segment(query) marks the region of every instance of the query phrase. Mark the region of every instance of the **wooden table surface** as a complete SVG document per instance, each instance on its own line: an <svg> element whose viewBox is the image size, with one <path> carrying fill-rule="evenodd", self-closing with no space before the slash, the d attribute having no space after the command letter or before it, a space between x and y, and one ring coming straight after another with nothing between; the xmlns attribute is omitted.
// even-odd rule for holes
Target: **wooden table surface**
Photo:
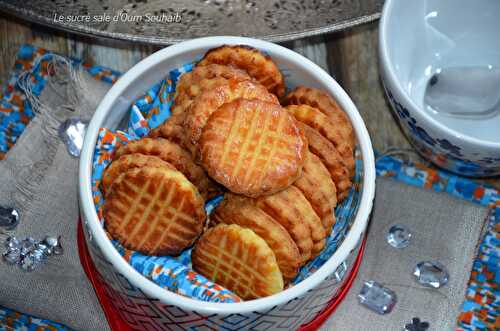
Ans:
<svg viewBox="0 0 500 331"><path fill-rule="evenodd" d="M357 27L345 32L331 34L285 43L284 46L291 48L307 57L328 71L349 94L358 108L368 128L374 148L381 152L389 148L412 148L398 126L390 110L382 89L379 78L377 49L378 21ZM159 48L153 46L132 44L110 40L96 39L61 32L44 27L23 22L0 14L0 86L4 86L12 69L16 52L21 44L27 43L63 54L79 58L89 59L98 64L124 72L136 63ZM492 178L485 181L500 189L500 178ZM328 328L328 321L324 327Z"/></svg>

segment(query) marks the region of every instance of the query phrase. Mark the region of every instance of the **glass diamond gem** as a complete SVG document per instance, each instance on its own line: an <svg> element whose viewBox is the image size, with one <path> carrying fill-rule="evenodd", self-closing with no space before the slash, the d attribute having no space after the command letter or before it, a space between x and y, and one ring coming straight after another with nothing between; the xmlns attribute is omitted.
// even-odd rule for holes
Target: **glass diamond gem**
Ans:
<svg viewBox="0 0 500 331"><path fill-rule="evenodd" d="M85 122L78 118L70 118L61 124L59 128L59 135L60 139L64 142L70 155L75 157L79 157L83 144L85 133L89 122Z"/></svg>
<svg viewBox="0 0 500 331"><path fill-rule="evenodd" d="M20 259L20 250L18 249L8 249L7 251L3 253L3 257L4 261L8 263L13 265L18 263Z"/></svg>
<svg viewBox="0 0 500 331"><path fill-rule="evenodd" d="M409 245L412 234L408 228L406 226L402 225L393 225L389 230L388 234L387 235L387 241L392 247L400 249L403 248L407 247Z"/></svg>
<svg viewBox="0 0 500 331"><path fill-rule="evenodd" d="M397 298L395 292L388 288L372 280L365 282L358 296L358 302L373 311L381 315L383 315L391 312L397 301Z"/></svg>
<svg viewBox="0 0 500 331"><path fill-rule="evenodd" d="M20 265L23 270L30 272L36 269L40 263L40 260L36 259L38 258L32 254L28 254L19 261Z"/></svg>
<svg viewBox="0 0 500 331"><path fill-rule="evenodd" d="M8 230L13 230L18 225L19 221L19 214L17 210L13 208L0 206L0 227L2 227Z"/></svg>
<svg viewBox="0 0 500 331"><path fill-rule="evenodd" d="M7 249L20 249L21 247L21 242L14 236L9 236L6 240L4 244Z"/></svg>
<svg viewBox="0 0 500 331"><path fill-rule="evenodd" d="M439 288L443 286L447 283L449 279L449 275L444 265L437 261L424 261L417 264L414 270L413 274L418 282L426 287Z"/></svg>

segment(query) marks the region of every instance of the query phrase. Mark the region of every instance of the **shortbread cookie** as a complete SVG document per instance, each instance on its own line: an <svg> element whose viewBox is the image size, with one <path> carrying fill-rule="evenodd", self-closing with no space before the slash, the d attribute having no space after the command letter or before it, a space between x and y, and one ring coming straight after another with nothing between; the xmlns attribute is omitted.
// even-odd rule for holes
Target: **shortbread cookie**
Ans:
<svg viewBox="0 0 500 331"><path fill-rule="evenodd" d="M270 92L281 98L284 94L285 90L285 86L283 76L279 69L270 56L264 54L255 48L245 45L223 45L223 46L212 49L207 52L202 60L198 64L198 66L203 66L214 63L225 65L231 65L244 70L252 77L267 88Z"/></svg>
<svg viewBox="0 0 500 331"><path fill-rule="evenodd" d="M293 209L295 213L297 213L304 223L308 225L311 231L311 237L313 242L313 246L311 252L311 258L316 257L322 250L325 246L327 234L321 220L314 210L312 206L301 191L293 185L291 187L287 189L290 200L293 201Z"/></svg>
<svg viewBox="0 0 500 331"><path fill-rule="evenodd" d="M338 202L342 201L347 195L352 184L350 178L349 173L341 157L335 147L331 142L309 126L302 124L301 127L303 130L308 141L309 150L314 154L318 156L328 170L336 186L337 198Z"/></svg>
<svg viewBox="0 0 500 331"><path fill-rule="evenodd" d="M230 66L215 64L210 64L205 66L197 66L190 72L184 73L180 78L176 85L174 101L172 108L172 112L175 114L185 112L189 107L194 99L205 90L213 89L214 87L228 83L228 81L238 82L253 79L244 71Z"/></svg>
<svg viewBox="0 0 500 331"><path fill-rule="evenodd" d="M210 116L204 129L199 143L201 163L212 178L233 192L253 197L275 193L289 186L300 176L307 149L307 141L302 131L295 120L279 105L254 99L254 100L239 99L222 106Z"/></svg>
<svg viewBox="0 0 500 331"><path fill-rule="evenodd" d="M328 170L317 156L309 152L304 165L302 175L294 184L303 194L310 203L316 213L327 224L323 224L325 228L326 234L328 236L333 228L331 226L334 209L337 205L336 190L335 184L332 180Z"/></svg>
<svg viewBox="0 0 500 331"><path fill-rule="evenodd" d="M171 114L173 115L169 118L162 124L156 128L151 130L148 135L151 138L163 138L171 141L181 146L185 146L186 142L186 136L184 127L184 123L186 112L179 112L181 113Z"/></svg>
<svg viewBox="0 0 500 331"><path fill-rule="evenodd" d="M151 167L147 167L130 169L117 179L111 187L103 206L103 212L106 228L112 236L120 242L124 247L149 255L177 255L193 243L196 238L200 235L206 218L203 199L194 185L179 171L162 167Z"/></svg>
<svg viewBox="0 0 500 331"><path fill-rule="evenodd" d="M284 98L283 103L285 105L299 105L304 104L316 108L329 117L339 128L341 137L347 141L351 147L352 150L355 150L355 138L353 126L348 116L340 107L334 99L326 92L319 89L300 86L291 92Z"/></svg>
<svg viewBox="0 0 500 331"><path fill-rule="evenodd" d="M350 176L354 174L355 165L353 148L348 140L343 135L343 127L338 123L336 123L323 113L316 108L305 105L290 105L285 108L292 113L298 121L302 122L318 131L323 136L329 140L335 147L341 156L343 161L349 172Z"/></svg>
<svg viewBox="0 0 500 331"><path fill-rule="evenodd" d="M203 129L210 115L214 112L221 106L232 101L240 98L249 99L258 99L272 103L279 104L277 98L272 94L268 93L265 87L255 82L249 81L244 81L240 82L231 82L203 92L198 97L194 99L186 115L185 126L187 137L187 142L189 145L189 150L195 155L197 152L197 145Z"/></svg>
<svg viewBox="0 0 500 331"><path fill-rule="evenodd" d="M127 144L119 147L114 156L114 160L125 154L138 153L148 155L156 156L173 165L178 170L184 174L198 189L203 196L207 196L209 188L209 178L203 169L195 163L190 153L174 142L160 138L141 138L143 139L131 141Z"/></svg>
<svg viewBox="0 0 500 331"><path fill-rule="evenodd" d="M285 279L291 279L297 275L301 262L301 258L299 250L297 246L285 228L259 208L243 199L233 194L226 194L226 197L210 216L211 221L215 224L223 223L226 224L236 224L242 227L250 229L265 240L274 253L280 269Z"/></svg>
<svg viewBox="0 0 500 331"><path fill-rule="evenodd" d="M103 194L106 194L108 192L109 188L118 177L123 174L127 171L133 168L152 167L166 167L171 169L175 169L172 165L155 156L144 155L142 154L135 153L133 154L129 154L123 155L109 164L106 168L103 174L101 184L101 189Z"/></svg>
<svg viewBox="0 0 500 331"><path fill-rule="evenodd" d="M282 291L284 286L282 275L278 266L274 253L264 240L252 231L234 224L230 225L220 224L208 230L197 242L192 252L192 263L194 270L216 283L221 285L232 291L245 300L249 300L268 296Z"/></svg>
<svg viewBox="0 0 500 331"><path fill-rule="evenodd" d="M302 214L303 210L296 207L296 200L297 195L302 193L296 191L297 187L291 186L288 188L274 194L255 199L255 205L283 226L291 236L298 248L302 258L302 264L305 264L311 257L314 244L311 233L311 229L308 223L306 223L304 219L310 216ZM308 211L314 213L313 208Z"/></svg>

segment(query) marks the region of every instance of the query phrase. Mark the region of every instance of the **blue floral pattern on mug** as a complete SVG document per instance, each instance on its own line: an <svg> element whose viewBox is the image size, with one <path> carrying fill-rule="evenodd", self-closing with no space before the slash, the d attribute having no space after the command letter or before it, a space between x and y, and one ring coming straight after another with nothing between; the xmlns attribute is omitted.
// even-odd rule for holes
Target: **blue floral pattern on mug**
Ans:
<svg viewBox="0 0 500 331"><path fill-rule="evenodd" d="M435 137L431 136L425 129L420 126L415 118L411 116L410 111L400 102L395 98L393 93L383 84L384 89L389 100L392 108L403 128L409 131L407 135L410 141L423 156L431 160L438 165L452 170L453 171L466 176L484 176L496 173L498 169L492 168L493 164L500 162L500 157L490 157L485 156L481 158L479 154L477 160L472 160L465 158L464 154L460 147L454 144L445 138Z"/></svg>

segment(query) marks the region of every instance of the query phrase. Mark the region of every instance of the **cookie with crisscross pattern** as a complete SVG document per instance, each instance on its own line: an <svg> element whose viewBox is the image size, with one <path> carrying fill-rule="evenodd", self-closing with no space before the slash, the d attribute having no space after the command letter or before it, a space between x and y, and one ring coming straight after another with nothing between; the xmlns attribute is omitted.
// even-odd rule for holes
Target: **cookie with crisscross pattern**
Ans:
<svg viewBox="0 0 500 331"><path fill-rule="evenodd" d="M252 231L234 224L230 225L220 224L204 233L197 242L192 252L192 263L195 270L209 279L229 289L245 300L255 299L271 295L282 291L284 286L283 279L272 250L263 239Z"/></svg>
<svg viewBox="0 0 500 331"><path fill-rule="evenodd" d="M281 272L285 279L292 279L298 272L301 262L301 256L298 248L294 241L286 229L274 219L252 203L249 203L247 199L233 194L226 194L225 198L209 217L212 224L217 224L221 223L228 224L236 224L242 227L250 229L265 240L274 253Z"/></svg>
<svg viewBox="0 0 500 331"><path fill-rule="evenodd" d="M194 155L197 153L197 145L203 129L210 115L221 106L239 98L250 99L258 99L269 102L279 104L277 98L272 94L268 93L264 86L252 81L244 81L240 82L230 81L228 83L203 92L197 97L193 101L186 115L185 126L187 137L187 141L189 149Z"/></svg>
<svg viewBox="0 0 500 331"><path fill-rule="evenodd" d="M310 203L316 213L323 222L323 223L327 237L332 230L332 226L335 220L333 212L337 204L336 189L335 185L331 178L330 174L328 170L317 156L310 152L309 152L303 167L302 175L294 184L303 194Z"/></svg>
<svg viewBox="0 0 500 331"><path fill-rule="evenodd" d="M259 100L238 99L222 106L210 116L204 129L199 143L201 163L212 178L233 192L252 197L270 194L282 190L290 185L300 176L307 149L307 141L296 121L279 105Z"/></svg>
<svg viewBox="0 0 500 331"><path fill-rule="evenodd" d="M172 111L175 114L183 112L187 110L195 98L204 91L215 88L217 86L225 84L230 80L234 82L240 81L251 80L252 78L244 71L230 66L215 64L211 64L204 66L196 66L193 70L182 75L177 83Z"/></svg>
<svg viewBox="0 0 500 331"><path fill-rule="evenodd" d="M166 139L158 138L143 138L139 140L130 141L128 144L120 146L116 151L113 159L116 159L123 155L135 153L138 153L146 155L156 156L173 165L178 170L184 174L198 189L201 194L206 197L209 190L209 179L203 168L196 164L195 163L190 153L177 144Z"/></svg>
<svg viewBox="0 0 500 331"><path fill-rule="evenodd" d="M171 169L175 169L172 165L164 161L158 157L154 156L145 155L137 153L127 154L123 155L109 164L106 168L103 174L101 184L101 189L104 194L106 194L113 183L119 176L123 174L130 169L136 168L149 167L166 167Z"/></svg>
<svg viewBox="0 0 500 331"><path fill-rule="evenodd" d="M106 228L112 236L116 239L125 247L149 255L177 255L187 247L191 245L201 232L206 218L204 207L204 200L194 185L179 171L162 167L146 167L134 168L127 171L113 183L103 205L103 212Z"/></svg>
<svg viewBox="0 0 500 331"><path fill-rule="evenodd" d="M341 137L350 145L353 151L355 148L355 139L354 130L348 116L340 107L334 99L326 92L319 89L301 86L299 86L292 91L284 98L283 103L285 105L302 105L300 104L308 105L317 109L326 115L339 127L338 132Z"/></svg>
<svg viewBox="0 0 500 331"><path fill-rule="evenodd" d="M279 69L270 56L264 54L255 48L245 45L224 45L219 47L209 50L201 61L196 65L203 66L214 63L225 65L231 65L246 71L252 77L267 88L268 91L280 97L284 96L285 86L283 76Z"/></svg>
<svg viewBox="0 0 500 331"><path fill-rule="evenodd" d="M350 176L354 173L355 165L353 148L347 139L342 136L342 126L341 126L334 122L327 116L317 109L306 105L290 105L285 108L292 113L298 121L302 122L318 131L323 136L329 140L335 147L342 157L342 160L348 169Z"/></svg>

